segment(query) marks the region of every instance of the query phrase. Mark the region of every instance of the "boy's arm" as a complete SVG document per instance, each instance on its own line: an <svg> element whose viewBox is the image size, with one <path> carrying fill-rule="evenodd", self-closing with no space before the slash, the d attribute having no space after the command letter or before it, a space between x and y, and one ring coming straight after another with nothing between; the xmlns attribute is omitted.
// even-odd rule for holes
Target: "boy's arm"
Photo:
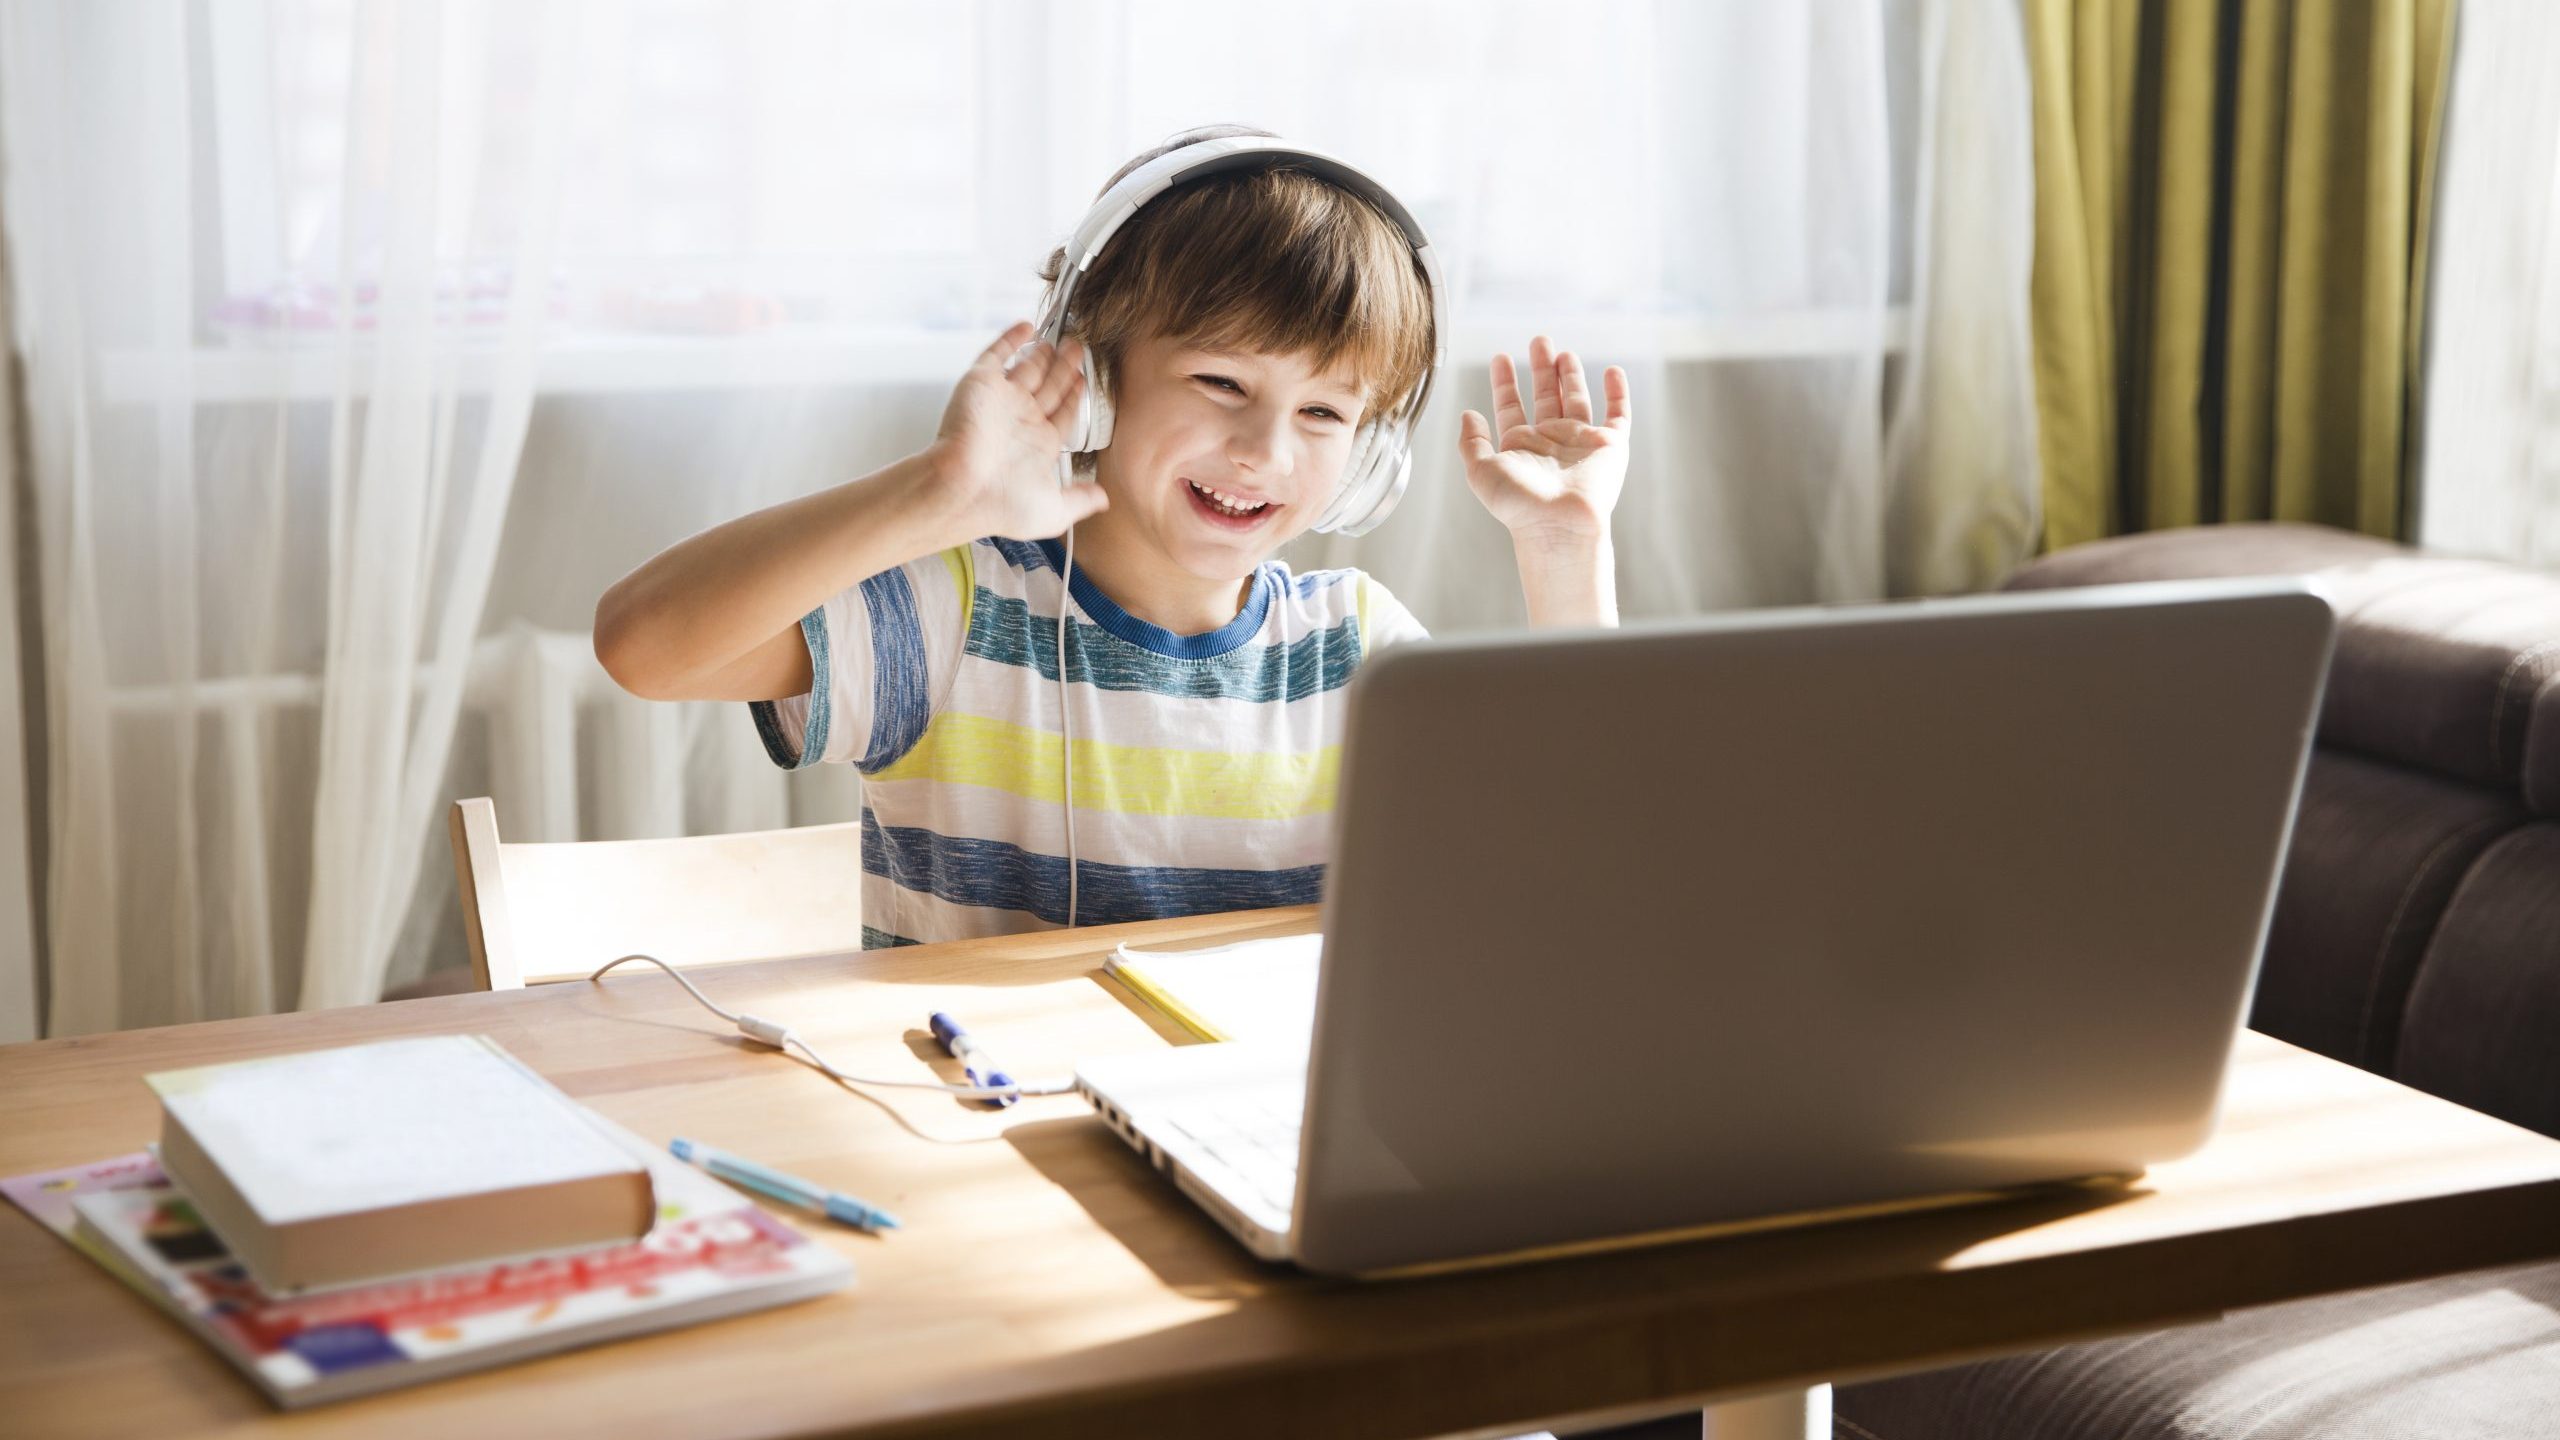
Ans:
<svg viewBox="0 0 2560 1440"><path fill-rule="evenodd" d="M1460 449L1471 490L1512 536L1530 619L1536 625L1615 626L1617 614L1611 516L1622 488L1632 428L1632 407L1626 373L1614 365L1605 372L1606 424L1594 426L1591 398L1579 358L1539 335L1530 351L1537 422L1529 422L1509 356L1496 354L1491 366L1495 414L1492 426L1474 410L1461 416Z"/></svg>
<svg viewBox="0 0 2560 1440"><path fill-rule="evenodd" d="M1596 537L1532 537L1513 532L1514 549L1531 624L1539 626L1590 626L1613 627L1619 623L1612 542L1605 518Z"/></svg>
<svg viewBox="0 0 2560 1440"><path fill-rule="evenodd" d="M1106 505L1098 485L1058 486L1059 425L1072 412L1083 382L1073 340L1061 352L1040 345L1008 367L1006 360L1032 337L1027 321L1001 334L961 378L932 446L868 476L727 522L662 552L608 589L598 604L593 640L598 660L624 689L650 699L774 700L808 693L815 681L798 623L833 595L907 561L988 535L1049 536Z"/></svg>
<svg viewBox="0 0 2560 1440"><path fill-rule="evenodd" d="M831 595L909 560L956 543L930 470L935 460L929 451L907 457L871 475L726 522L665 550L605 591L597 607L594 640L597 657L620 686L648 700L772 700L809 693L814 681L799 621Z"/></svg>

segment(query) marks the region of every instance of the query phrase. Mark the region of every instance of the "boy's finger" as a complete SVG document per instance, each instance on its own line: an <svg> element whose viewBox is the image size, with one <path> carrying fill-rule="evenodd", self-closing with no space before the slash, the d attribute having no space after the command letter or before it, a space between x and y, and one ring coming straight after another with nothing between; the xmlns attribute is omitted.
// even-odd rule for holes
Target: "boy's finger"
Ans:
<svg viewBox="0 0 2560 1440"><path fill-rule="evenodd" d="M1528 423L1522 407L1513 363L1507 353L1497 353L1491 363L1492 392L1495 406L1494 423L1498 433L1504 433Z"/></svg>
<svg viewBox="0 0 2560 1440"><path fill-rule="evenodd" d="M1042 388L1039 396L1045 416L1063 428L1069 420L1087 381L1078 368L1062 361Z"/></svg>
<svg viewBox="0 0 2560 1440"><path fill-rule="evenodd" d="M1037 396L1043 381L1051 374L1055 351L1049 346L1042 342L1026 348L1007 368L1007 376Z"/></svg>
<svg viewBox="0 0 2560 1440"><path fill-rule="evenodd" d="M1484 417L1473 410L1462 412L1459 441L1462 458L1469 461L1493 459L1497 453Z"/></svg>
<svg viewBox="0 0 2560 1440"><path fill-rule="evenodd" d="M1018 320L1001 333L972 364L982 366L991 362L1001 367L1009 357L1031 338L1034 329L1029 320Z"/></svg>
<svg viewBox="0 0 2560 1440"><path fill-rule="evenodd" d="M1072 340L1056 353L1056 360L1035 393L1044 415L1056 412L1071 386L1080 378L1081 368L1076 362L1081 353L1079 344Z"/></svg>
<svg viewBox="0 0 2560 1440"><path fill-rule="evenodd" d="M1559 414L1559 385L1556 370L1555 350L1548 337L1542 335L1532 338L1530 360L1536 418L1542 421Z"/></svg>
<svg viewBox="0 0 2560 1440"><path fill-rule="evenodd" d="M1563 417L1588 425L1593 417L1591 398L1586 377L1579 357L1567 350L1558 356L1558 372Z"/></svg>
<svg viewBox="0 0 2560 1440"><path fill-rule="evenodd" d="M1108 508L1110 498L1099 483L1082 482L1066 487L1065 498L1075 510L1074 519L1080 521Z"/></svg>
<svg viewBox="0 0 2560 1440"><path fill-rule="evenodd" d="M1609 428L1624 433L1632 428L1632 406L1630 386L1625 370L1617 366L1609 366L1604 373L1604 388L1606 411L1606 422Z"/></svg>

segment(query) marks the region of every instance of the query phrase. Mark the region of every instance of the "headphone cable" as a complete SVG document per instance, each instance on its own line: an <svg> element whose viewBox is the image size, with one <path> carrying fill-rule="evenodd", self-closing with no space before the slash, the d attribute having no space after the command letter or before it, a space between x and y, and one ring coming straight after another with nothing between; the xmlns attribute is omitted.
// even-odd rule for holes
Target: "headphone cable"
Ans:
<svg viewBox="0 0 2560 1440"><path fill-rule="evenodd" d="M1060 613L1058 619L1056 658L1061 727L1062 811L1064 820L1069 886L1066 928L1075 929L1078 916L1078 863L1072 791L1072 723L1068 692L1066 647L1069 630L1068 615L1072 600L1069 578L1072 571L1075 530L1072 522L1065 531L1061 576ZM1062 467L1072 464L1063 455Z"/></svg>
<svg viewBox="0 0 2560 1440"><path fill-rule="evenodd" d="M619 965L635 960L653 964L676 980L695 1001L731 1023L746 1040L786 1053L797 1046L809 1064L832 1079L848 1086L936 1091L968 1099L1009 1102L1020 1096L1065 1094L1074 1091L1072 1080L994 1085L963 1084L858 1076L839 1070L798 1033L776 1021L729 1010L710 999L676 967L652 954L628 953L595 969L586 979L593 985Z"/></svg>

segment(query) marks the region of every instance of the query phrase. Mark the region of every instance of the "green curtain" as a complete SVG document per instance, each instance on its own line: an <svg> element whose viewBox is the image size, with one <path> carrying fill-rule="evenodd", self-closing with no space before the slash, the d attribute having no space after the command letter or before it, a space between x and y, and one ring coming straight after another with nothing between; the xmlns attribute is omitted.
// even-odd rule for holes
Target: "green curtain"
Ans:
<svg viewBox="0 0 2560 1440"><path fill-rule="evenodd" d="M2035 101L2036 243L2032 304L2047 549L2132 530L2246 519L2305 519L2398 539L2405 531L2406 428L2416 374L2431 180L2451 48L2454 0L2025 0Z"/></svg>

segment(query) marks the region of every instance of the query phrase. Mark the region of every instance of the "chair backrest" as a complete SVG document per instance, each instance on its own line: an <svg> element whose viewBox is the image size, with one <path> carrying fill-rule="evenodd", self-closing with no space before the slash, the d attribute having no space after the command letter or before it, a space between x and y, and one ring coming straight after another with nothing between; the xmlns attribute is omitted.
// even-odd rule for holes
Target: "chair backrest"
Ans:
<svg viewBox="0 0 2560 1440"><path fill-rule="evenodd" d="M449 831L475 977L488 990L583 977L606 962L636 950L682 966L849 951L861 948L859 823L672 839L513 844L501 842L491 800L458 800L449 813Z"/></svg>

